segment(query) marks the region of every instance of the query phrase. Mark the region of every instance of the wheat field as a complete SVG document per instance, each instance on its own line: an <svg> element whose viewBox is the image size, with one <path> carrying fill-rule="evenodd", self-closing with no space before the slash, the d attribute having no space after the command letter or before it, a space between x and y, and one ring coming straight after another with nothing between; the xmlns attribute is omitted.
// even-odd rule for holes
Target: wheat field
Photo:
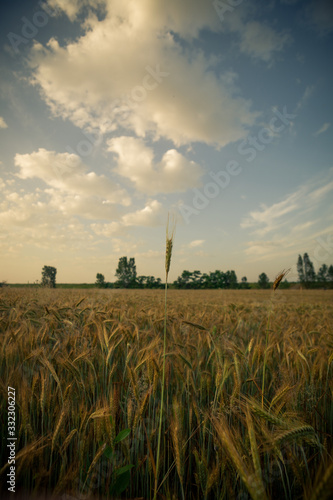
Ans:
<svg viewBox="0 0 333 500"><path fill-rule="evenodd" d="M332 498L333 484L333 327L333 291L290 290L264 291L258 290L168 291L168 300L164 408L162 426L160 467L155 467L161 402L163 350L164 290L55 290L2 288L0 292L0 328L1 432L0 493L3 499L7 497L8 449L5 444L7 433L7 387L14 387L16 394L16 494L32 498L36 494L68 499L103 498L153 498L157 469L158 499L317 499Z"/></svg>

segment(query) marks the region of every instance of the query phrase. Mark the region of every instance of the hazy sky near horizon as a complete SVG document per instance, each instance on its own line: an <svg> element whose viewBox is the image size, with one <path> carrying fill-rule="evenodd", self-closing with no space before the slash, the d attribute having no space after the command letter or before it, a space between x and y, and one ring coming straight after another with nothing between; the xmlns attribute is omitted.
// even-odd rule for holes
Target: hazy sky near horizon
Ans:
<svg viewBox="0 0 333 500"><path fill-rule="evenodd" d="M98 272L113 282L119 256L135 257L138 274L164 278L165 230L168 211L178 218L170 274L172 281L185 269L193 271L235 270L239 280L245 275L252 282L264 271L272 280L282 268L295 268L298 254L308 253L317 271L323 263L333 264L333 167L332 154L333 132L333 3L329 0L221 0L217 1L195 0L47 0L39 1L14 1L1 6L0 153L0 279L12 283L40 280L43 265L56 266L58 282L94 282ZM297 279L294 271L289 279Z"/></svg>

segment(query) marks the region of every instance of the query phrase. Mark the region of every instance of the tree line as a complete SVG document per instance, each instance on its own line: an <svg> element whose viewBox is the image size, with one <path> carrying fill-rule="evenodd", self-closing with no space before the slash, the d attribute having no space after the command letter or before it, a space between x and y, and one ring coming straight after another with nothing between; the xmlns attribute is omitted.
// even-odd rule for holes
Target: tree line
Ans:
<svg viewBox="0 0 333 500"><path fill-rule="evenodd" d="M256 283L249 283L246 276L242 276L240 283L234 270L229 270L225 272L218 270L207 273L202 273L198 270L191 271L185 270L182 273L170 286L177 289L242 289L259 288L266 289L270 288L270 281L265 271L259 275ZM124 257L119 258L118 266L115 275L117 279L114 283L106 282L105 277L102 273L97 273L96 277L95 286L99 288L116 288L159 289L165 286L160 279L151 275L147 276L137 274L135 259ZM314 288L318 287L333 288L333 265L322 264L317 273L315 271L314 266L306 252L303 256L298 255L297 266L298 280L300 284L306 288ZM52 266L44 266L42 270L42 278L39 286L52 288L56 288L56 279L57 269ZM291 286L285 279L281 284L282 289ZM6 285L6 282L0 282L0 287Z"/></svg>
<svg viewBox="0 0 333 500"><path fill-rule="evenodd" d="M202 273L198 270L191 271L185 270L170 286L177 289L248 289L254 287L248 281L246 276L242 276L240 283L234 270L229 270L225 272L218 270L207 273ZM160 278L156 278L153 276L137 276L136 267L134 258L120 257L116 273L117 281L114 283L107 283L103 274L98 273L96 277L96 286L103 288L163 288L164 286ZM300 284L306 287L313 287L317 286L326 287L333 287L333 265L328 266L323 264L316 275L313 265L307 253L305 253L303 258L299 255L297 263L297 270ZM264 271L258 277L255 287L265 289L270 288L270 282L267 275ZM286 279L281 284L281 288L285 288L291 286Z"/></svg>

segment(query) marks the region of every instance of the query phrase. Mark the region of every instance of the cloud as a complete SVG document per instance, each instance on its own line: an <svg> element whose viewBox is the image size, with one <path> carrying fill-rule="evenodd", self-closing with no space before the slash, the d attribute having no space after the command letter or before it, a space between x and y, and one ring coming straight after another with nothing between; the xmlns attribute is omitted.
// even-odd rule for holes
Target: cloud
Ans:
<svg viewBox="0 0 333 500"><path fill-rule="evenodd" d="M5 121L3 117L0 116L0 128L8 128L8 126Z"/></svg>
<svg viewBox="0 0 333 500"><path fill-rule="evenodd" d="M156 226L161 223L160 216L162 212L162 204L156 200L151 201L147 203L147 204L144 208L133 213L127 214L122 217L123 224L126 226Z"/></svg>
<svg viewBox="0 0 333 500"><path fill-rule="evenodd" d="M333 181L331 181L320 187L308 194L310 202L316 202L314 203L321 201L329 192L333 191Z"/></svg>
<svg viewBox="0 0 333 500"><path fill-rule="evenodd" d="M281 52L287 44L291 42L291 36L286 33L278 33L268 25L255 21L250 21L244 25L242 31L240 32L241 38L240 48L242 52L248 54L254 58L259 59L265 62L269 62L272 61L273 57L276 52Z"/></svg>
<svg viewBox="0 0 333 500"><path fill-rule="evenodd" d="M146 0L138 3L133 0L128 2L112 1L105 2L106 15L101 19L92 15L83 24L84 34L73 41L61 46L52 38L45 47L36 42L31 55L32 83L38 87L42 97L50 107L54 115L70 120L80 128L99 130L103 133L127 132L143 138L149 136L155 140L162 138L170 140L177 146L198 142L222 147L245 136L248 129L255 121L259 114L251 110L252 102L241 97L236 87L217 70L217 58L208 58L201 50L182 45L178 39L191 39L197 36L203 28L219 29L220 25L218 17L211 6L198 1L181 3Z"/></svg>
<svg viewBox="0 0 333 500"><path fill-rule="evenodd" d="M260 210L250 212L249 216L243 219L241 223L241 228L247 228L256 227L255 233L262 235L277 229L285 222L281 222L281 220L286 215L291 216L289 215L300 207L300 200L306 193L306 188L300 188L300 189L288 196L283 200L268 207L262 203ZM259 229L258 226L262 226Z"/></svg>
<svg viewBox="0 0 333 500"><path fill-rule="evenodd" d="M150 194L161 193L182 192L201 185L200 180L204 173L201 167L193 161L188 160L174 149L169 150L165 153L160 161L154 163L154 155L153 150L145 145L143 140L124 136L108 140L108 151L115 153L117 157L117 166L115 170L118 174L132 181L137 189L142 192Z"/></svg>
<svg viewBox="0 0 333 500"><path fill-rule="evenodd" d="M323 124L322 127L319 128L313 135L316 137L321 134L327 131L328 129L331 125L332 124L327 122Z"/></svg>
<svg viewBox="0 0 333 500"><path fill-rule="evenodd" d="M260 209L251 212L241 223L241 227L245 229L252 229L251 233L259 237L261 239L248 241L244 253L254 259L265 256L267 260L277 257L281 258L303 252L308 248L313 247L315 239L318 235L330 233L327 222L332 212L332 206L328 196L333 190L333 167L327 173L320 175L303 185L280 201L269 206L261 205Z"/></svg>
<svg viewBox="0 0 333 500"><path fill-rule="evenodd" d="M191 242L190 242L188 246L191 248L194 248L202 245L205 241L206 240L195 240Z"/></svg>
<svg viewBox="0 0 333 500"><path fill-rule="evenodd" d="M109 218L114 216L116 203L125 206L130 205L131 201L125 190L103 175L98 175L94 172L86 172L87 168L82 162L78 155L66 153L58 153L40 148L38 151L28 154L16 154L14 162L20 169L18 177L22 179L37 178L45 182L50 188L44 190L51 198L50 205L65 213L75 215L83 215L90 218Z"/></svg>
<svg viewBox="0 0 333 500"><path fill-rule="evenodd" d="M119 221L110 223L93 223L90 227L99 236L109 237L113 235L125 234L124 229L132 226L147 227L155 227L161 225L165 218L165 211L161 203L156 200L151 200L146 203L145 207L123 215Z"/></svg>

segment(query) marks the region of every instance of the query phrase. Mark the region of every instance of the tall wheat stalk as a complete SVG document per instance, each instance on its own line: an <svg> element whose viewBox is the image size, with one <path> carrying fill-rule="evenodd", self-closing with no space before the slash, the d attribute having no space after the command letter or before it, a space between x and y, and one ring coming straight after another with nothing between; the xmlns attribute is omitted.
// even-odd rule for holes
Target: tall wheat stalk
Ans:
<svg viewBox="0 0 333 500"><path fill-rule="evenodd" d="M161 437L162 423L164 407L164 398L165 376L165 368L166 346L166 338L167 316L167 290L168 276L170 268L172 252L175 226L175 221L172 225L172 230L173 231L169 232L169 214L168 217L166 231L166 246L165 265L166 277L165 284L164 325L163 353L162 381L161 399L160 416L159 422L158 441L156 467L155 485L154 492L154 500L156 500L157 491L158 487L158 479L160 463L160 451Z"/></svg>
<svg viewBox="0 0 333 500"><path fill-rule="evenodd" d="M270 321L272 309L272 300L271 302L271 306L269 311L268 320L266 331L265 351L264 354L263 374L262 385L262 407L264 407L264 399L265 379L266 359L267 355L268 337L269 329L270 325ZM290 269L289 267L289 269L281 271L276 277L273 284L273 293L276 291L279 286L282 279L289 273Z"/></svg>

